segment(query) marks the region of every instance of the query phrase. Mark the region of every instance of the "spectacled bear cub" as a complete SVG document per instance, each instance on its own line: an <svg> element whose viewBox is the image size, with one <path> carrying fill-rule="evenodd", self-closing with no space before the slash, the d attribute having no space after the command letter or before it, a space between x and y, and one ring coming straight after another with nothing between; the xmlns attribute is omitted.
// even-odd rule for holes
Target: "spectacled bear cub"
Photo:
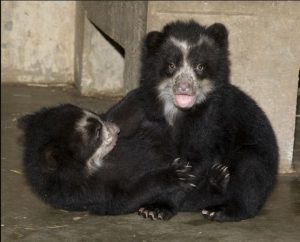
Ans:
<svg viewBox="0 0 300 242"><path fill-rule="evenodd" d="M24 130L24 172L29 183L33 190L45 202L56 208L74 211L81 211L85 210L98 214L120 214L138 211L143 204L153 203L163 194L184 193L195 187L193 183L196 177L191 174L191 167L186 164L179 163L177 158L173 163L175 153L171 142L164 139L168 130L147 122L141 123L138 130L132 135L121 132L118 138L119 129L116 124L106 121L94 113L69 104L65 104L57 107L45 108L35 113L22 117L18 122L19 127ZM215 168L211 181L212 187L224 186L221 177L225 179L226 171L219 175L220 169ZM110 112L115 113L116 107Z"/></svg>
<svg viewBox="0 0 300 242"><path fill-rule="evenodd" d="M166 25L161 32L155 31L148 33L145 38L142 53L142 61L140 87L128 95L127 99L118 110L118 115L123 118L129 110L136 110L136 115L131 115L133 120L167 123L171 130L170 138L176 143L176 155L191 164L197 177L207 177L211 167L227 166L230 174L230 180L227 187L220 194L204 194L204 185L199 184L196 190L181 197L175 196L178 211L202 211L203 215L209 219L219 221L237 221L255 216L263 206L275 182L278 164L278 149L275 136L267 117L254 100L238 88L231 84L229 79L230 71L229 67L228 32L223 24L217 23L207 27L192 21L187 22L177 21ZM157 204L148 204L147 211L157 210Z"/></svg>

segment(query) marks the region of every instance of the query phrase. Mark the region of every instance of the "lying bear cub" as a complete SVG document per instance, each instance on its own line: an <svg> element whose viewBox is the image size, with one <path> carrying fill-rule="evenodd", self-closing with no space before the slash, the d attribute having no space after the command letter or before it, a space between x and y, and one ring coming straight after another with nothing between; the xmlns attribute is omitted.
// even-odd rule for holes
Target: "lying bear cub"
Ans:
<svg viewBox="0 0 300 242"><path fill-rule="evenodd" d="M135 134L130 136L122 135L117 125L106 121L94 113L69 104L65 104L57 107L45 108L35 113L25 116L18 120L18 125L24 132L24 172L29 183L33 190L42 200L56 208L74 211L82 211L86 210L98 214L123 214L137 211L141 207L149 203L153 204L158 201L160 197L164 195L164 205L171 207L172 200L167 198L172 194L185 193L195 188L197 180L191 172L191 167L185 163L180 164L179 160L174 158L174 147L163 139L166 135L167 129L155 128L154 124L144 123ZM210 189L218 189L218 185L222 188L228 179L228 173L221 171L221 167L212 169L212 175L210 181ZM165 219L170 217L169 213L161 211L156 218Z"/></svg>

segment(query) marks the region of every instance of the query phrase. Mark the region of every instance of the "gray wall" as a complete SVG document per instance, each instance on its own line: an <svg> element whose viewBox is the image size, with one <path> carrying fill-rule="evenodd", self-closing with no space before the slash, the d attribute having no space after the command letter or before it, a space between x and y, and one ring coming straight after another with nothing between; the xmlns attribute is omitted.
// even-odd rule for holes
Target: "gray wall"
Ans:
<svg viewBox="0 0 300 242"><path fill-rule="evenodd" d="M124 66L125 62L123 57L104 37L96 28L87 17L87 12L83 6L82 2L77 2L76 6L75 37L75 64L74 62L75 73L74 80L77 87L83 95L97 95L118 96L123 94L124 80L123 82ZM102 22L108 22L109 20L103 16ZM97 4L100 2L92 2L97 5L97 7L101 9L101 5ZM95 12L101 16L103 15L96 8ZM110 29L114 29L112 25Z"/></svg>
<svg viewBox="0 0 300 242"><path fill-rule="evenodd" d="M27 1L1 1L1 63L2 67L1 78L2 82L44 83L60 83L73 82L74 76L74 38L75 26L74 22L75 16L75 2L71 1Z"/></svg>
<svg viewBox="0 0 300 242"><path fill-rule="evenodd" d="M1 61L2 65L1 80L5 83L23 83L43 85L52 85L74 83L75 78L80 80L76 84L82 94L87 95L121 95L123 86L124 58L120 55L91 23L87 18L85 12L81 7L81 3L72 1L1 1L1 8L2 17L1 26Z"/></svg>

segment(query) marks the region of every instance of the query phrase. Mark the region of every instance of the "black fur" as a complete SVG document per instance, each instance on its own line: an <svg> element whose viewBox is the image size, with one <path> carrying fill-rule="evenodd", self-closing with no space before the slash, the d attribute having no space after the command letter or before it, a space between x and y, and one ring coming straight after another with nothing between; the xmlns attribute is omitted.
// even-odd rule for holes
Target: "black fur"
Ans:
<svg viewBox="0 0 300 242"><path fill-rule="evenodd" d="M250 97L229 82L228 33L224 25L217 24L207 27L192 21L188 22L178 21L165 26L162 32L151 32L145 37L142 53L142 62L140 87L130 93L119 103L106 113L106 119L117 123L121 130L116 147L105 157L103 166L90 175L86 173L86 161L95 148L82 146L82 142L76 135L74 124L83 110L69 106L45 110L24 119L23 126L26 135L24 160L25 172L32 187L45 201L53 206L70 210L86 210L100 214L118 214L136 211L140 208L140 214L146 217L168 219L175 215L178 211L202 211L203 215L209 219L220 221L235 221L255 216L264 204L276 180L278 156L278 149L274 133L268 120L264 113ZM50 156L45 160L46 148L49 142L48 135L53 133L57 137L55 145L50 142ZM175 94L189 100L188 106L181 105L180 100L176 102ZM197 188L190 190L195 180L193 174L197 176ZM192 175L186 164L193 166ZM161 85L168 83L169 89ZM186 57L183 51L187 45ZM175 162L171 162L177 157L181 158ZM189 65L185 70L184 65Z"/></svg>
<svg viewBox="0 0 300 242"><path fill-rule="evenodd" d="M164 137L166 141L172 140L176 146L176 156L190 163L198 177L208 177L200 182L196 190L187 194L168 194L168 198L174 199L172 210L189 211L203 211L203 215L213 220L222 221L237 221L255 216L264 204L276 180L278 161L278 149L276 139L269 121L264 113L258 106L253 99L229 82L230 68L229 70L228 32L223 24L215 24L208 27L200 25L194 21L186 22L177 21L166 25L161 32L150 32L145 38L142 53L142 62L140 87L131 93L115 111L121 118L123 109L125 110L133 106L136 114L132 113L132 120L148 121L166 125L171 129L171 135ZM165 95L158 87L165 82L180 84L187 81L191 88L185 95L190 97L196 93L203 93L203 98L196 102L189 108L182 108L175 105L174 96L176 86L168 90L164 89ZM226 185L222 192L216 193L212 191L210 184L211 178L211 167L216 164L226 165L230 174L230 181L224 181ZM166 196L161 197L162 203L150 204L142 209L157 215L161 209L165 209L164 203ZM191 67L180 76L176 77L177 73L182 70L184 61L183 49L175 45L182 42L189 46L187 53L186 63ZM162 101L162 96L174 105L175 115L171 120L165 112L166 102ZM201 85L206 81L212 88L205 92ZM139 122L136 122L132 130L133 134L137 129Z"/></svg>
<svg viewBox="0 0 300 242"><path fill-rule="evenodd" d="M162 142L168 130L159 125L148 122L141 122L138 130L132 135L121 132L116 145L113 150L104 157L103 164L90 173L87 165L87 161L99 146L104 145L105 140L97 132L107 124L91 117L87 119L87 123L83 122L84 128L84 135L78 128L78 124L87 110L68 104L50 108L45 108L35 113L22 117L18 122L19 126L24 132L24 157L23 162L25 175L34 192L45 202L56 208L74 211L82 211L86 210L98 214L120 214L138 211L140 207L148 203L155 203L157 198L166 193L183 193L191 188L193 177L189 175L190 169L184 165L173 164L174 154L171 142Z"/></svg>

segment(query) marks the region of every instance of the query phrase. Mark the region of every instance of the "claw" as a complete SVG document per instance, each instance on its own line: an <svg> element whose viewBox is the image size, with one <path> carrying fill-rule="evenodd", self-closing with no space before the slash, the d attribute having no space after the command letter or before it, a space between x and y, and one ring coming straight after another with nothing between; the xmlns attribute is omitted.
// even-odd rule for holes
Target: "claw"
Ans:
<svg viewBox="0 0 300 242"><path fill-rule="evenodd" d="M179 178L179 180L185 181L187 179L183 178Z"/></svg>
<svg viewBox="0 0 300 242"><path fill-rule="evenodd" d="M225 172L229 169L228 168L227 166L223 166L223 168L221 169L224 173Z"/></svg>
<svg viewBox="0 0 300 242"><path fill-rule="evenodd" d="M149 212L148 216L153 220L157 220L156 219L153 212Z"/></svg>
<svg viewBox="0 0 300 242"><path fill-rule="evenodd" d="M207 215L209 212L207 210L203 209L202 212L203 215Z"/></svg>
<svg viewBox="0 0 300 242"><path fill-rule="evenodd" d="M191 183L190 182L190 186L195 187L197 187L195 184Z"/></svg>
<svg viewBox="0 0 300 242"><path fill-rule="evenodd" d="M142 214L143 214L144 218L148 218L149 213L148 212L147 210L144 210Z"/></svg>
<svg viewBox="0 0 300 242"><path fill-rule="evenodd" d="M163 216L160 214L158 214L158 219L161 220L163 219Z"/></svg>
<svg viewBox="0 0 300 242"><path fill-rule="evenodd" d="M230 174L226 174L225 176L225 180L226 179L230 177Z"/></svg>
<svg viewBox="0 0 300 242"><path fill-rule="evenodd" d="M196 177L195 175L189 175L189 177L193 178L197 178Z"/></svg>
<svg viewBox="0 0 300 242"><path fill-rule="evenodd" d="M139 215L146 209L142 207L142 208L139 209L138 212Z"/></svg>
<svg viewBox="0 0 300 242"><path fill-rule="evenodd" d="M180 157L176 157L178 158L175 158L173 162L178 162L179 159L180 161Z"/></svg>

